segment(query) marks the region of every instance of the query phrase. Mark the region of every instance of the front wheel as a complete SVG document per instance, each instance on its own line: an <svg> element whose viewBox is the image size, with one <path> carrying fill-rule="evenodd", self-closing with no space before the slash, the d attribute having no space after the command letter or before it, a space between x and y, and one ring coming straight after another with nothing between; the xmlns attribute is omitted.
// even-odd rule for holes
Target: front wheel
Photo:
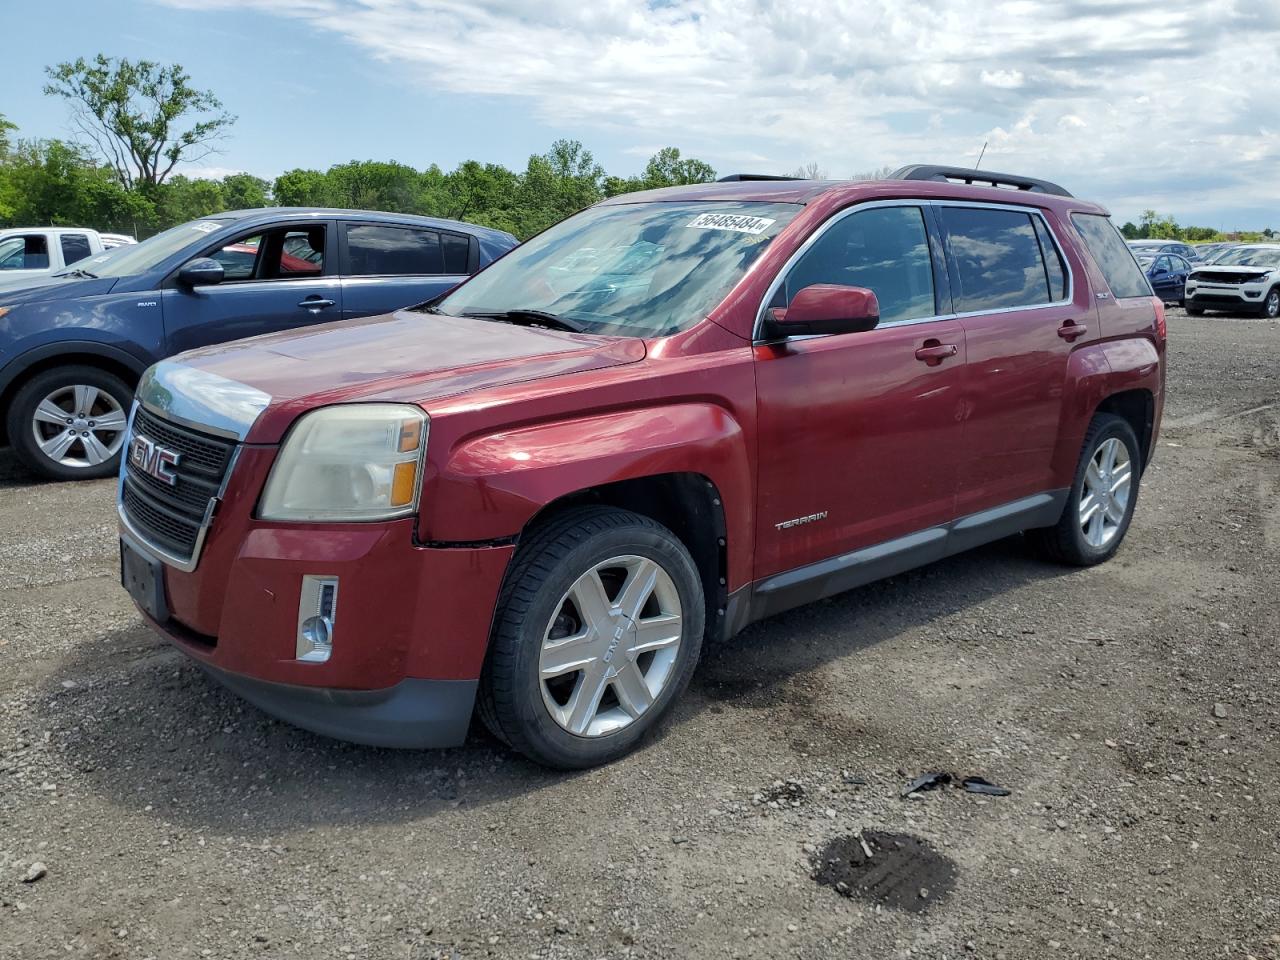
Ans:
<svg viewBox="0 0 1280 960"><path fill-rule="evenodd" d="M686 548L664 525L625 510L590 507L569 511L535 531L520 548L502 591L479 694L479 715L495 735L540 764L563 769L587 768L613 760L631 751L668 710L687 685L698 660L705 623L705 601L699 573Z"/></svg>
<svg viewBox="0 0 1280 960"><path fill-rule="evenodd" d="M70 365L44 371L32 377L15 393L8 412L7 431L15 452L25 465L42 476L58 480L94 479L113 475L118 471L126 435L128 412L133 400L133 391L123 380L111 373L91 366Z"/></svg>
<svg viewBox="0 0 1280 960"><path fill-rule="evenodd" d="M1262 311L1262 315L1269 319L1273 319L1280 318L1280 287L1274 287L1269 292L1263 304Z"/></svg>
<svg viewBox="0 0 1280 960"><path fill-rule="evenodd" d="M1103 413L1095 416L1086 434L1079 463L1063 514L1055 526L1027 532L1036 546L1052 560L1073 565L1089 566L1104 562L1117 551L1129 527L1137 500L1141 475L1141 454L1136 436L1128 422L1118 416Z"/></svg>

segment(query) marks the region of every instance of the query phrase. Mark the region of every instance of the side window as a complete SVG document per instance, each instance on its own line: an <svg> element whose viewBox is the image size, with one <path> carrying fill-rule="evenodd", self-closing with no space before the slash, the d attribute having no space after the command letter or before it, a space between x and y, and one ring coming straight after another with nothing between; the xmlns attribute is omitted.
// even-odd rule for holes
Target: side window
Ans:
<svg viewBox="0 0 1280 960"><path fill-rule="evenodd" d="M281 278L290 277L315 276L321 275L323 268L325 231L323 227L300 230L291 230L284 234L280 256L278 273Z"/></svg>
<svg viewBox="0 0 1280 960"><path fill-rule="evenodd" d="M211 258L221 263L224 269L224 277L226 281L247 280L253 277L258 256L262 241L262 236L258 234L248 237L242 238L208 254Z"/></svg>
<svg viewBox="0 0 1280 960"><path fill-rule="evenodd" d="M49 267L49 258L46 238L42 235L7 237L0 248L0 269L45 269Z"/></svg>
<svg viewBox="0 0 1280 960"><path fill-rule="evenodd" d="M1115 298L1152 297L1152 292L1145 276L1109 218L1103 215L1078 213L1072 215L1072 220L1084 241L1086 247L1102 273Z"/></svg>
<svg viewBox="0 0 1280 960"><path fill-rule="evenodd" d="M929 317L936 313L932 262L922 209L914 206L873 207L846 216L828 229L792 268L772 306L785 306L800 289L816 284L834 284L864 287L873 291L879 300L881 323Z"/></svg>
<svg viewBox="0 0 1280 960"><path fill-rule="evenodd" d="M89 256L91 252L88 237L83 234L62 234L60 238L61 248L65 265L69 265Z"/></svg>
<svg viewBox="0 0 1280 960"><path fill-rule="evenodd" d="M1048 274L1031 215L1023 212L978 208L942 206L939 212L947 233L949 246L958 274L958 290L953 291L957 312L970 312L1045 304L1055 299L1050 295Z"/></svg>
<svg viewBox="0 0 1280 960"><path fill-rule="evenodd" d="M326 239L326 226L318 225L305 227L284 227L260 232L240 238L208 254L223 265L226 281L251 281L304 279L321 275L324 270Z"/></svg>
<svg viewBox="0 0 1280 960"><path fill-rule="evenodd" d="M437 275L446 273L439 235L436 231L380 225L354 225L347 227L348 274L358 276L429 274Z"/></svg>
<svg viewBox="0 0 1280 960"><path fill-rule="evenodd" d="M1067 299L1069 295L1067 270L1061 252L1052 237L1043 219L1038 216L1033 216L1032 221L1039 241L1052 299L1056 302Z"/></svg>
<svg viewBox="0 0 1280 960"><path fill-rule="evenodd" d="M1167 255L1163 255L1156 259L1155 268L1157 272L1162 272L1169 273L1172 269L1172 263L1171 258Z"/></svg>
<svg viewBox="0 0 1280 960"><path fill-rule="evenodd" d="M443 251L444 269L445 274L464 275L468 273L468 265L470 257L470 238L455 234L444 233L440 234Z"/></svg>

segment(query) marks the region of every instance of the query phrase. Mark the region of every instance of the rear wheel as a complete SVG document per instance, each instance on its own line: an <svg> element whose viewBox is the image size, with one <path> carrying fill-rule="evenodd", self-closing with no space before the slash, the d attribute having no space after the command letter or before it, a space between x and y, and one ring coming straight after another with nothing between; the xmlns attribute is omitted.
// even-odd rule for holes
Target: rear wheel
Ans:
<svg viewBox="0 0 1280 960"><path fill-rule="evenodd" d="M1205 312L1203 308L1189 305L1185 308L1187 314L1191 316L1202 316Z"/></svg>
<svg viewBox="0 0 1280 960"><path fill-rule="evenodd" d="M16 392L8 410L7 431L15 452L24 464L40 475L57 480L93 479L113 475L118 471L126 434L128 411L133 399L133 390L117 376L95 367L74 365L44 371L34 376Z"/></svg>
<svg viewBox="0 0 1280 960"><path fill-rule="evenodd" d="M1106 413L1096 415L1087 431L1076 473L1062 517L1055 526L1027 532L1030 538L1044 554L1055 561L1081 566L1090 566L1108 560L1119 547L1129 527L1138 496L1141 472L1141 454L1135 434L1127 421L1120 417Z"/></svg>
<svg viewBox="0 0 1280 960"><path fill-rule="evenodd" d="M688 683L698 659L704 627L705 609L701 580L687 549L668 529L650 519L622 510L592 507L570 511L536 531L520 549L502 593L480 691L479 716L499 738L537 762L557 768L584 768L608 762L630 752L664 715Z"/></svg>

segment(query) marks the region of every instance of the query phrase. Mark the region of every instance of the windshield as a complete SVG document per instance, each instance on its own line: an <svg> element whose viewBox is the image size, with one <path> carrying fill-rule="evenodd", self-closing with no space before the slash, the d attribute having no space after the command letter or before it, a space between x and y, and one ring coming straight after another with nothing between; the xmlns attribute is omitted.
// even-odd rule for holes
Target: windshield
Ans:
<svg viewBox="0 0 1280 960"><path fill-rule="evenodd" d="M1273 269L1280 266L1280 248L1231 248L1224 251L1212 261L1214 265L1227 266L1246 266Z"/></svg>
<svg viewBox="0 0 1280 960"><path fill-rule="evenodd" d="M231 221L227 219L207 218L186 223L169 229L136 244L123 245L91 258L76 263L70 270L82 270L99 277L117 277L137 275L148 271L170 256L207 235L228 225Z"/></svg>
<svg viewBox="0 0 1280 960"><path fill-rule="evenodd" d="M589 332L656 337L682 330L703 319L802 208L796 204L753 202L703 202L689 201L597 206L584 211L521 245L436 305L438 311L453 315L540 311L562 317Z"/></svg>

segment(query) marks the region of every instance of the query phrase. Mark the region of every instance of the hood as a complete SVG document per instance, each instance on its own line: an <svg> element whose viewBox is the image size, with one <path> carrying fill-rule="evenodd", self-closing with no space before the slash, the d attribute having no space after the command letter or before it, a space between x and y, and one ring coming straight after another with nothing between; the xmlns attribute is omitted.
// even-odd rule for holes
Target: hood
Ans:
<svg viewBox="0 0 1280 960"><path fill-rule="evenodd" d="M114 277L83 279L43 275L21 279L14 279L0 283L0 306L15 306L20 304L101 295L109 292L119 279Z"/></svg>
<svg viewBox="0 0 1280 960"><path fill-rule="evenodd" d="M1233 275L1237 274L1265 276L1277 271L1278 267L1215 264L1211 265L1193 265L1194 272L1204 275Z"/></svg>
<svg viewBox="0 0 1280 960"><path fill-rule="evenodd" d="M636 362L647 353L643 340L571 333L476 319L407 311L268 335L184 353L159 365L167 371L179 366L210 382L233 382L256 393L265 412L253 426L251 442L276 443L294 418L310 408L339 402L379 400L423 403L469 391Z"/></svg>

